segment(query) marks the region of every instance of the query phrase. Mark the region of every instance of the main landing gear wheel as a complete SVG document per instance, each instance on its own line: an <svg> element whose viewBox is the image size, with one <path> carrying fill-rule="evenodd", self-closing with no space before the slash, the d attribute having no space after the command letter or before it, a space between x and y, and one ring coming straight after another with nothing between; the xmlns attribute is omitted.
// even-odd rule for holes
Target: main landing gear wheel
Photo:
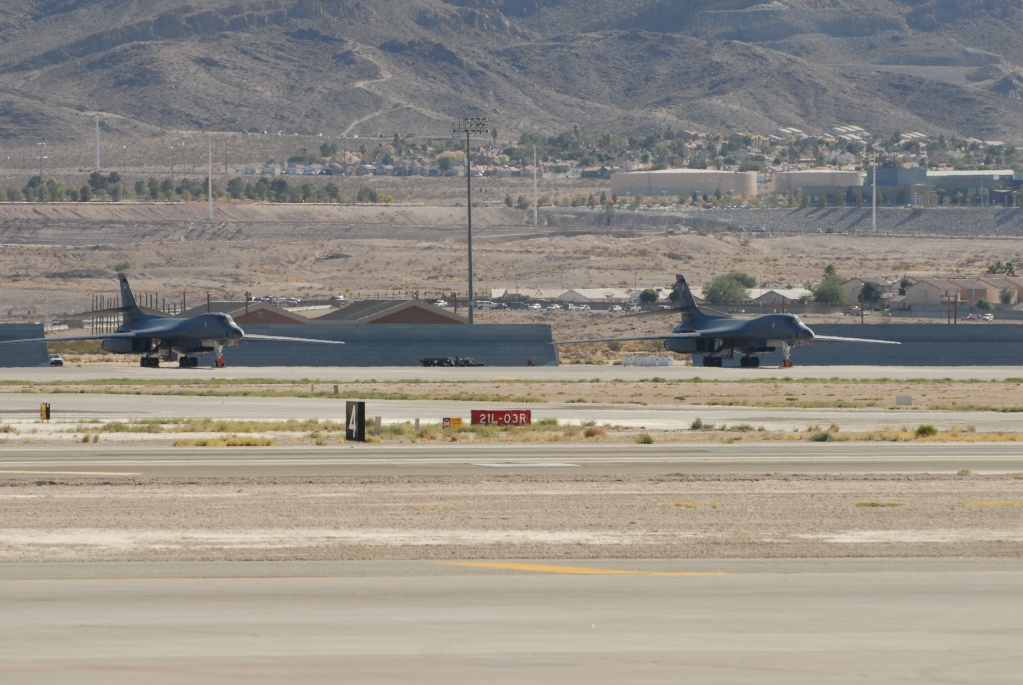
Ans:
<svg viewBox="0 0 1023 685"><path fill-rule="evenodd" d="M178 359L179 364L179 368L196 368L198 365L198 358L194 356L183 356Z"/></svg>
<svg viewBox="0 0 1023 685"><path fill-rule="evenodd" d="M760 366L760 361L759 357L746 355L748 356L743 356L740 360L740 366L746 368L756 368Z"/></svg>
<svg viewBox="0 0 1023 685"><path fill-rule="evenodd" d="M703 359L703 365L706 367L723 367L723 360L721 357L705 356Z"/></svg>
<svg viewBox="0 0 1023 685"><path fill-rule="evenodd" d="M147 357L141 357L140 363L141 367L148 368L158 368L160 361L158 357Z"/></svg>
<svg viewBox="0 0 1023 685"><path fill-rule="evenodd" d="M224 368L226 365L224 360L223 357L218 357L215 362L215 367L218 368Z"/></svg>

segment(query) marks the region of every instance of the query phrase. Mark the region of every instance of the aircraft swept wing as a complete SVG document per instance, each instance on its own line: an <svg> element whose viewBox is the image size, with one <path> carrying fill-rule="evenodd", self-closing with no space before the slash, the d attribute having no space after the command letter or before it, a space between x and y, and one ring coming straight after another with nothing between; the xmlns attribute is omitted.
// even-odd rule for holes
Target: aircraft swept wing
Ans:
<svg viewBox="0 0 1023 685"><path fill-rule="evenodd" d="M0 345L35 342L52 342L94 340L103 340L102 347L107 351L124 354L141 353L141 367L158 367L161 360L172 361L176 359L181 367L194 367L198 365L197 353L216 352L216 366L224 366L223 349L228 345L243 340L342 345L342 341L285 336L247 335L234 321L230 315L222 313L205 313L183 319L144 313L137 305L126 276L118 273L121 293L123 323L113 333L0 341Z"/></svg>
<svg viewBox="0 0 1023 685"><path fill-rule="evenodd" d="M795 315L786 313L765 315L748 319L737 319L707 314L699 309L683 275L677 275L675 286L682 320L672 332L658 335L626 336L558 341L554 344L567 344L653 340L663 341L665 349L674 352L703 356L703 366L721 366L724 358L732 359L736 351L741 352L740 367L757 367L761 363L758 354L772 352L781 347L784 355L784 366L791 366L790 354L792 348L815 341L884 344L901 344L894 341L833 336L818 336Z"/></svg>

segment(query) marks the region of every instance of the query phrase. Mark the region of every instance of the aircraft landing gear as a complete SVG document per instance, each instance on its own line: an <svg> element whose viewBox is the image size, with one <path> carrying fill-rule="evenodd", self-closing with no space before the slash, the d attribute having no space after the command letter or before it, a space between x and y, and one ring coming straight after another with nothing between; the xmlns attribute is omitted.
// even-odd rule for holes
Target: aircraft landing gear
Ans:
<svg viewBox="0 0 1023 685"><path fill-rule="evenodd" d="M785 359L782 365L786 368L790 368L794 365L793 364L790 359Z"/></svg>
<svg viewBox="0 0 1023 685"><path fill-rule="evenodd" d="M180 357L178 361L179 363L179 368L196 368L198 365L198 358L194 356L189 356L185 355Z"/></svg>
<svg viewBox="0 0 1023 685"><path fill-rule="evenodd" d="M759 367L760 363L759 357L746 355L740 359L740 366L746 368L755 368Z"/></svg>
<svg viewBox="0 0 1023 685"><path fill-rule="evenodd" d="M703 356L703 365L706 367L723 367L723 360L721 357L707 356Z"/></svg>
<svg viewBox="0 0 1023 685"><path fill-rule="evenodd" d="M224 368L226 365L224 360L223 357L218 357L215 362L215 368Z"/></svg>
<svg viewBox="0 0 1023 685"><path fill-rule="evenodd" d="M140 358L140 366L146 368L158 368L160 363L159 357L148 356Z"/></svg>

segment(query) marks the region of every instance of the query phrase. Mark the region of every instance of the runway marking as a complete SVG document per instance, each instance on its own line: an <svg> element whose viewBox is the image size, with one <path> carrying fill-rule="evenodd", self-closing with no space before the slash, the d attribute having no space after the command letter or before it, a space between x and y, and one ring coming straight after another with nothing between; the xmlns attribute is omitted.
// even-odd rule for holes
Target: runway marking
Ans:
<svg viewBox="0 0 1023 685"><path fill-rule="evenodd" d="M78 476L141 476L141 472L117 472L95 471L39 471L17 470L0 470L0 475L45 475Z"/></svg>
<svg viewBox="0 0 1023 685"><path fill-rule="evenodd" d="M439 562L444 565L502 570L523 571L541 573L575 575L625 575L648 576L693 576L730 575L723 572L689 572L683 571L665 572L619 569L610 569L556 565L519 563L509 562Z"/></svg>

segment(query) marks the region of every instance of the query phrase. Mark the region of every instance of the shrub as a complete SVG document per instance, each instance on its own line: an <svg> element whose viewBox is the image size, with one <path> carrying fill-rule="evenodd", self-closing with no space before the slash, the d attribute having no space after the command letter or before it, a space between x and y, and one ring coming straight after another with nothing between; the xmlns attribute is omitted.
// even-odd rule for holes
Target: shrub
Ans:
<svg viewBox="0 0 1023 685"><path fill-rule="evenodd" d="M939 432L935 426L928 424L922 424L916 429L915 434L917 438L924 437L930 437L935 435Z"/></svg>
<svg viewBox="0 0 1023 685"><path fill-rule="evenodd" d="M653 444L654 441L652 436L648 433L644 433L636 438L636 442L639 444Z"/></svg>

